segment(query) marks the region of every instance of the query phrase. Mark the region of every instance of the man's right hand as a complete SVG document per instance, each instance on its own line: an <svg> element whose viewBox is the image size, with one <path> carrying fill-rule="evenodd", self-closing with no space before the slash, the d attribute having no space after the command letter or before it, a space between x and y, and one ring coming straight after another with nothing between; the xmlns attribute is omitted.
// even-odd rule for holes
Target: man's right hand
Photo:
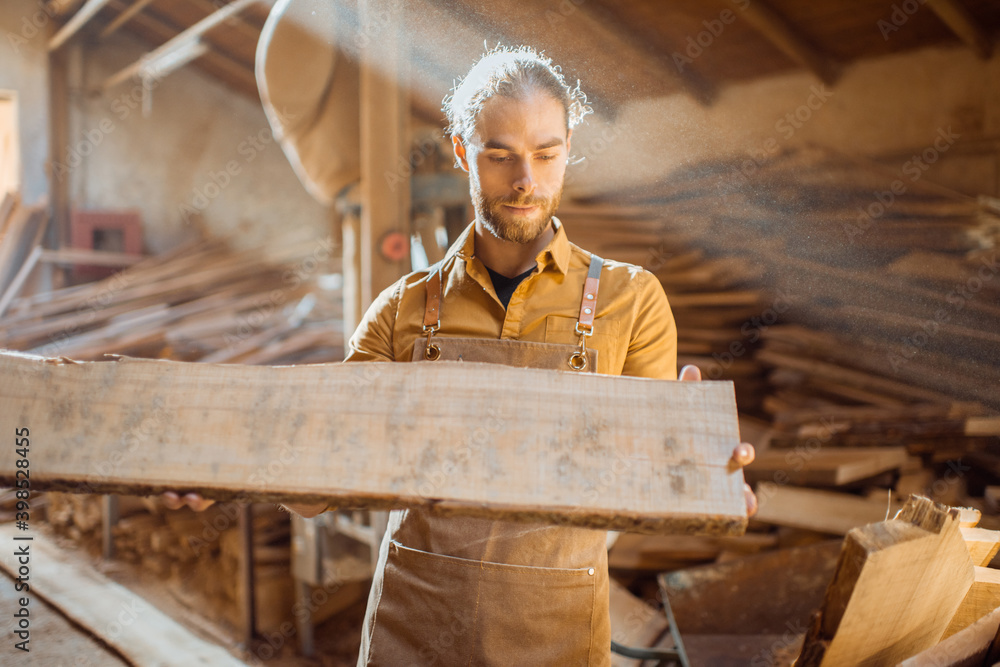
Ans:
<svg viewBox="0 0 1000 667"><path fill-rule="evenodd" d="M161 499L164 505L170 509L179 509L186 505L196 512L200 512L205 510L216 502L214 500L208 499L196 493L190 493L186 494L182 497L177 493L173 491L168 491L161 494Z"/></svg>

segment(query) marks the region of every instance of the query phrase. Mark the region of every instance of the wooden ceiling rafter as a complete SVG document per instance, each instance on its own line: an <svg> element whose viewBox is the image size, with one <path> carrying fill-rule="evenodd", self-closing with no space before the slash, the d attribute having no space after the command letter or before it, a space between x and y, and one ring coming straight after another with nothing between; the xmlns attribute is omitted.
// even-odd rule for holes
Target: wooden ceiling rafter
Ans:
<svg viewBox="0 0 1000 667"><path fill-rule="evenodd" d="M100 89L105 91L149 69L158 59L169 58L173 52L188 48L192 42L200 41L203 35L259 0L234 0L178 34L152 51L145 54L135 62L123 68L109 77L101 84Z"/></svg>
<svg viewBox="0 0 1000 667"><path fill-rule="evenodd" d="M75 13L67 21L48 42L48 49L50 52L58 49L70 39L92 18L96 15L108 4L110 0L87 0L87 2Z"/></svg>
<svg viewBox="0 0 1000 667"><path fill-rule="evenodd" d="M658 63L678 84L680 88L703 106L709 106L717 96L717 86L689 64L683 70L674 65L673 52L662 41L653 39L645 34L638 34L622 21L620 15L607 5L602 3L589 3L582 8L585 13L590 14L593 19L601 22L605 28L617 34L620 39L634 42L638 48L645 52L650 59Z"/></svg>
<svg viewBox="0 0 1000 667"><path fill-rule="evenodd" d="M257 98L259 94L253 69L219 50L209 43L209 50L193 64L208 74L218 79L233 89L252 98ZM170 25L150 11L136 14L126 27L126 30L143 40L155 45L161 45L169 41L183 31L176 26ZM111 0L111 7L120 11L127 9L122 0Z"/></svg>
<svg viewBox="0 0 1000 667"><path fill-rule="evenodd" d="M791 59L809 70L823 82L827 84L833 84L839 76L840 66L834 59L808 40L800 35L796 26L762 0L754 0L742 8L742 15L754 29Z"/></svg>
<svg viewBox="0 0 1000 667"><path fill-rule="evenodd" d="M530 4L528 12L518 0L496 0L488 7L473 0L448 1L433 0L453 14L453 20L476 26L484 34L488 35L487 43L495 43L498 38L505 44L527 44L554 57L569 76L574 72L589 72L595 63L593 44L599 44L607 54L608 67L613 62L613 74L604 76L589 74L586 85L590 105L610 117L614 116L622 104L635 97L641 88L642 96L663 95L681 89L678 80L665 71L660 63L652 63L645 52L586 12L582 3L568 2L549 7ZM645 82L640 88L633 82L641 79Z"/></svg>
<svg viewBox="0 0 1000 667"><path fill-rule="evenodd" d="M113 21L106 26L99 34L99 39L105 39L115 32L140 12L155 0L135 0L132 4L123 11L118 14Z"/></svg>
<svg viewBox="0 0 1000 667"><path fill-rule="evenodd" d="M991 57L993 45L991 39L965 7L957 0L925 0L927 5L950 30L976 54L981 60L987 60Z"/></svg>

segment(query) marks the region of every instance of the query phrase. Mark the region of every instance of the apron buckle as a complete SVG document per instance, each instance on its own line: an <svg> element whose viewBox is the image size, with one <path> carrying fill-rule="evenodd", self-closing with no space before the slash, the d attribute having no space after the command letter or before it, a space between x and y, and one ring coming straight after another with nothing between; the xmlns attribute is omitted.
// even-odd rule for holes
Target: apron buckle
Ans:
<svg viewBox="0 0 1000 667"><path fill-rule="evenodd" d="M432 336L440 327L440 319L436 325L423 325L423 332L427 334L424 356L426 360L433 361L439 359L441 355L441 352L439 346L431 341Z"/></svg>
<svg viewBox="0 0 1000 667"><path fill-rule="evenodd" d="M572 354L568 361L570 368L575 371L581 371L586 370L589 362L588 360L586 346L586 338L593 334L593 327L577 321L576 332L580 334L580 349Z"/></svg>

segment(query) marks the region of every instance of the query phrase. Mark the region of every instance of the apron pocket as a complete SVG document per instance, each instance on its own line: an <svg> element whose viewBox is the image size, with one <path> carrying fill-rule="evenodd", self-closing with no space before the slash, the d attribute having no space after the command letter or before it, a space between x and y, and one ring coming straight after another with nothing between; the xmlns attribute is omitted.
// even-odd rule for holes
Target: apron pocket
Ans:
<svg viewBox="0 0 1000 667"><path fill-rule="evenodd" d="M471 560L411 549L393 540L389 544L381 597L376 608L369 665L591 665L591 649L598 575L592 567L571 569L522 566ZM603 660L593 656L596 665Z"/></svg>

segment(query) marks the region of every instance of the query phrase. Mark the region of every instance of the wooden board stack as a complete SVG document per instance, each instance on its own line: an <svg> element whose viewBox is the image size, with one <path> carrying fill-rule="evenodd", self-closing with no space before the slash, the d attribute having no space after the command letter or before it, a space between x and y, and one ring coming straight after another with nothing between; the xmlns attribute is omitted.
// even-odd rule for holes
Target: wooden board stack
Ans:
<svg viewBox="0 0 1000 667"><path fill-rule="evenodd" d="M97 359L106 354L185 360L255 364L283 361L328 361L342 358L343 335L336 325L341 313L339 290L319 290L317 279L338 266L324 240L311 241L268 254L259 249L235 250L222 240L201 240L187 243L166 254L151 257L105 279L16 300L0 325L0 347L77 359Z"/></svg>

